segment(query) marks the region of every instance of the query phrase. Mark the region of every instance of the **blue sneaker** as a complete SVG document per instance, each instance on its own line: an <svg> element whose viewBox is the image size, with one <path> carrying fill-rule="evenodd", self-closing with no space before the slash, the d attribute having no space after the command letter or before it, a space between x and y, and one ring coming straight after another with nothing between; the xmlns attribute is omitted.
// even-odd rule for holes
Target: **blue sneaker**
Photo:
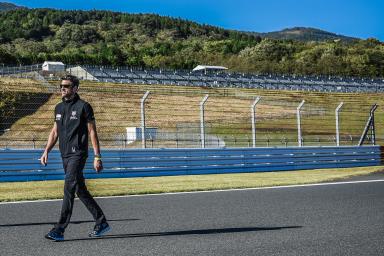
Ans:
<svg viewBox="0 0 384 256"><path fill-rule="evenodd" d="M111 230L111 228L107 222L105 222L98 225L95 225L94 229L90 234L89 232L89 237L99 237L103 235Z"/></svg>
<svg viewBox="0 0 384 256"><path fill-rule="evenodd" d="M63 241L64 239L64 232L61 232L57 230L54 227L52 230L45 235L45 238L50 240L57 241Z"/></svg>

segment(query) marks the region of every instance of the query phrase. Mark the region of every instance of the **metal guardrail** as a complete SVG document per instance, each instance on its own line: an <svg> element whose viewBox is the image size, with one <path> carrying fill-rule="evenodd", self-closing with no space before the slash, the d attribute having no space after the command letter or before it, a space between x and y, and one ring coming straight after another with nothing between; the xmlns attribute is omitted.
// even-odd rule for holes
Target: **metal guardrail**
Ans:
<svg viewBox="0 0 384 256"><path fill-rule="evenodd" d="M236 173L315 169L328 168L340 168L370 166L375 166L383 164L384 148L379 146L366 146L354 147L301 147L279 148L226 148L204 149L141 149L103 150L104 170L101 174L96 174L92 167L92 161L87 162L84 172L87 178L113 178L185 175ZM43 150L27 150L5 149L0 151L0 182L50 180L60 180L64 178L60 154L56 149L50 153L49 164L45 167L40 165L39 159ZM94 158L90 154L90 159Z"/></svg>

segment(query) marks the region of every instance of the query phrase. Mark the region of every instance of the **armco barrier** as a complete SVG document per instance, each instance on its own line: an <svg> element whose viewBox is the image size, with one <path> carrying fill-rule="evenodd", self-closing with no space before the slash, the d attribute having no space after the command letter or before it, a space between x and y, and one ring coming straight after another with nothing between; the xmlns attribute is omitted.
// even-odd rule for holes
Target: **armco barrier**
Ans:
<svg viewBox="0 0 384 256"><path fill-rule="evenodd" d="M253 172L280 171L348 167L374 166L382 164L382 146L363 146L359 147L300 147L278 148L228 148L206 149L140 149L102 150L104 170L101 174L96 174L92 167L92 161L88 160L84 171L86 178L114 178L182 175L234 173ZM0 182L19 181L54 180L64 179L64 175L59 152L55 149L50 153L47 167L40 165L39 159L43 150L30 150L0 149ZM91 154L89 159L94 158Z"/></svg>

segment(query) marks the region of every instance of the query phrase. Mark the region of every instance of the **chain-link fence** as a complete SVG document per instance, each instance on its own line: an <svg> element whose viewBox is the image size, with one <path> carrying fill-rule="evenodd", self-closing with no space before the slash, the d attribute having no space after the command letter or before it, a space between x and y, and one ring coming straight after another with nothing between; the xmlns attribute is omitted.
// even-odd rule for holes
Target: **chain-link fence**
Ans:
<svg viewBox="0 0 384 256"><path fill-rule="evenodd" d="M279 147L300 146L357 145L366 127L372 105L376 102L379 106L375 113L375 140L377 145L383 142L383 112L380 107L384 97L381 93L361 94L300 92L296 91L280 91L232 88L211 88L180 86L116 84L81 81L79 96L92 104L94 109L101 146L107 148L138 148L144 146L150 148L235 147ZM0 122L0 148L43 148L54 121L54 106L61 101L59 90L59 81L36 80L36 75L33 80L16 78L1 78L0 83L3 103ZM372 132L367 132L366 143L373 143ZM146 92L149 92L145 100L142 99ZM259 101L255 104L256 97L260 97ZM336 111L342 101L343 105ZM305 101L300 108L303 99ZM207 100L203 101L208 94ZM145 132L143 137L143 127Z"/></svg>

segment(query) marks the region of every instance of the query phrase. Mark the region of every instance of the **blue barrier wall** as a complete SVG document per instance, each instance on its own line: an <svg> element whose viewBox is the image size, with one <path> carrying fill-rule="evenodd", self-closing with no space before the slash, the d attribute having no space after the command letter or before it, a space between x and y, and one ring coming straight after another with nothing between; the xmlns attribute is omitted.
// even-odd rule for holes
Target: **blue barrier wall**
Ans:
<svg viewBox="0 0 384 256"><path fill-rule="evenodd" d="M106 150L102 151L104 167L104 171L98 175L93 169L93 155L91 154L84 171L86 178L113 178L184 175L233 173L279 171L350 167L375 166L382 164L382 146L367 146L355 147L300 147L278 148L228 148L206 149L140 149ZM0 149L0 182L19 181L54 180L65 179L60 154L56 149L49 154L49 161L47 166L41 166L39 159L43 150L30 150Z"/></svg>

